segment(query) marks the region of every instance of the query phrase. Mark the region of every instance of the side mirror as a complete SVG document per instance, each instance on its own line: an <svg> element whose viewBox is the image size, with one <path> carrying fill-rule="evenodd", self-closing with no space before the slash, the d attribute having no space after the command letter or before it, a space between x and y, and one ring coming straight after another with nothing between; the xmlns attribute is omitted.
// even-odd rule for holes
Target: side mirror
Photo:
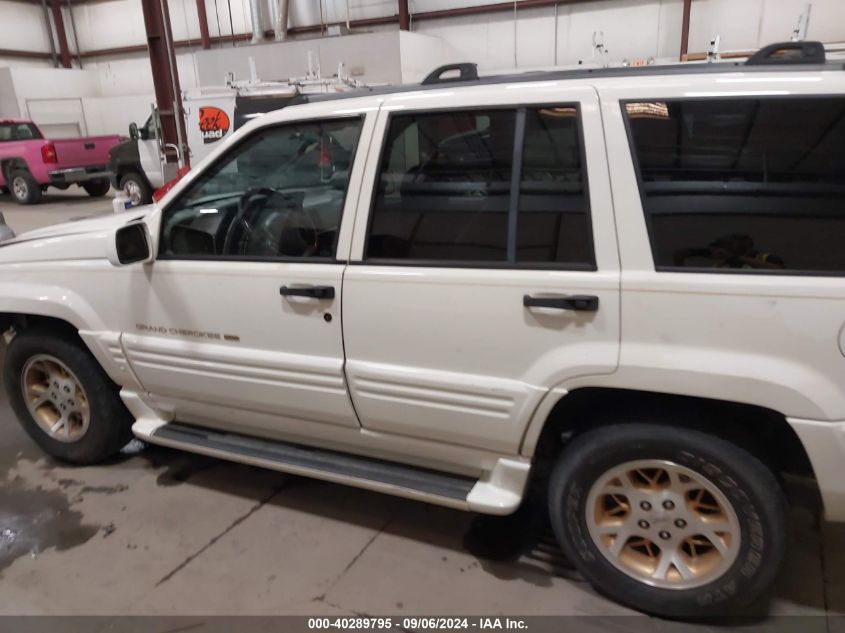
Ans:
<svg viewBox="0 0 845 633"><path fill-rule="evenodd" d="M129 135L131 139L137 141L140 137L139 129L136 123L132 122L129 126Z"/></svg>
<svg viewBox="0 0 845 633"><path fill-rule="evenodd" d="M138 263L148 263L153 261L149 230L144 222L133 222L117 229L108 250L108 259L111 264L117 267Z"/></svg>

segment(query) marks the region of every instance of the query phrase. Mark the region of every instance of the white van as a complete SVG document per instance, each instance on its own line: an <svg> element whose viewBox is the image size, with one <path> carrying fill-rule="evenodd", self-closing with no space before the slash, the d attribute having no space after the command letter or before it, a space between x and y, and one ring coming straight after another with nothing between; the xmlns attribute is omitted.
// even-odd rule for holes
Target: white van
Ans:
<svg viewBox="0 0 845 633"><path fill-rule="evenodd" d="M845 80L842 64L825 63L822 45L804 42L771 46L744 63L576 71L479 79L469 64L439 70L419 86L292 106L245 125L153 207L23 234L0 245L0 330L6 331L5 383L13 407L30 436L50 454L75 463L94 463L114 453L130 438L482 513L512 514L532 489L542 488L561 547L580 572L601 591L636 609L677 618L721 614L761 597L777 575L789 535L781 474L813 475L830 521L845 521Z"/></svg>

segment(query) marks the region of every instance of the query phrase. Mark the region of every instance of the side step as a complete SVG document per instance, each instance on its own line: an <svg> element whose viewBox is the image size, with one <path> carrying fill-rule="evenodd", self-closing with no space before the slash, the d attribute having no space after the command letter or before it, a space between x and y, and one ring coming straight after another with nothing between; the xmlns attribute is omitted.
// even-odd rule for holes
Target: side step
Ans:
<svg viewBox="0 0 845 633"><path fill-rule="evenodd" d="M468 510L467 496L479 481L474 479L397 463L271 440L213 430L175 422L160 426L142 438L150 442L238 462L355 486Z"/></svg>

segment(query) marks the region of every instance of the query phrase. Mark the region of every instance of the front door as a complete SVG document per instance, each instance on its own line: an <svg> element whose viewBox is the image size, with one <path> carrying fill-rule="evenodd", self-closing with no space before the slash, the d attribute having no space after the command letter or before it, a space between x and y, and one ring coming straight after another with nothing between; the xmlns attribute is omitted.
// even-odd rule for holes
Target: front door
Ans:
<svg viewBox="0 0 845 633"><path fill-rule="evenodd" d="M162 213L158 258L152 266L132 279L131 293L133 321L124 328L123 343L131 366L156 403L182 421L263 433L305 433L313 423L358 428L344 379L340 303L344 264L337 252L344 217L352 218L356 195L345 196L350 183L359 181L362 168L353 165L365 119L358 116L323 120L301 120L257 129L194 179Z"/></svg>
<svg viewBox="0 0 845 633"><path fill-rule="evenodd" d="M408 112L416 104L403 94L386 99L375 136L386 140L380 157L372 152L368 172L375 176L370 217L357 221L351 259L344 281L344 330L351 395L364 429L510 453L518 452L527 422L548 390L584 375L613 372L619 349L619 270L601 122L596 94L591 88L561 88L548 84L520 84L519 96L498 87L454 97L466 101L448 110ZM484 104L499 101L494 108L474 105L473 98Z"/></svg>
<svg viewBox="0 0 845 633"><path fill-rule="evenodd" d="M137 141L140 164L145 176L155 190L161 187L168 181L165 177L163 149L161 145L160 132L156 113L152 113L140 130L140 137Z"/></svg>

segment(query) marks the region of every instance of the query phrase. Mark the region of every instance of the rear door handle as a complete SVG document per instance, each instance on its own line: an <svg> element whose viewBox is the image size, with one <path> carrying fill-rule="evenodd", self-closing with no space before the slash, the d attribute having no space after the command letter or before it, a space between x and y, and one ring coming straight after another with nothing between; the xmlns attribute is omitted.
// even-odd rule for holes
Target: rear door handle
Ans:
<svg viewBox="0 0 845 633"><path fill-rule="evenodd" d="M335 295L335 288L332 286L327 286L313 285L315 286L294 287L282 286L280 289L280 294L287 297L292 296L306 297L320 299L334 299Z"/></svg>
<svg viewBox="0 0 845 633"><path fill-rule="evenodd" d="M534 297L530 295L524 295L522 304L526 307L550 308L555 309L593 312L598 310L599 306L599 297L591 295L576 295L565 297Z"/></svg>

